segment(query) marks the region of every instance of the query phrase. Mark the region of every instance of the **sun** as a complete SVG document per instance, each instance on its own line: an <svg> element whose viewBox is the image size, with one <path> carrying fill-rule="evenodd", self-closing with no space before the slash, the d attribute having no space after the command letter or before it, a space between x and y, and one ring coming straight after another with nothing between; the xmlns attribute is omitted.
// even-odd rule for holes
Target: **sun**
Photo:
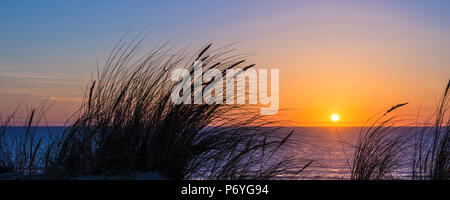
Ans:
<svg viewBox="0 0 450 200"><path fill-rule="evenodd" d="M331 115L331 119L334 123L335 122L339 121L340 117L338 114L335 114Z"/></svg>

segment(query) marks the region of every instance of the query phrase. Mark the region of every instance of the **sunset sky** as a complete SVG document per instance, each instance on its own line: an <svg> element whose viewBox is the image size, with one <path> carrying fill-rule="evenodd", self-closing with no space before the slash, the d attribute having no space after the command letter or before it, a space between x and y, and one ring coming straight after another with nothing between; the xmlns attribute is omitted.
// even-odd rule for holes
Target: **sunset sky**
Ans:
<svg viewBox="0 0 450 200"><path fill-rule="evenodd" d="M159 42L171 41L173 45L181 48L191 44L190 49L195 50L209 42L213 42L217 47L235 42L234 48L240 53L248 53L250 61L256 63L259 68L280 68L280 108L285 110L279 112L278 117L300 126L326 126L338 123L343 126L359 126L371 116L397 103L409 102L408 107L401 112L405 114L416 114L420 108L422 114L432 112L450 76L450 1L270 1L266 0L232 1L151 1L75 0L71 1L31 0L1 0L0 8L0 113L9 113L23 100L31 107L47 96L56 101L47 116L51 124L59 125L72 114L80 103L83 93L98 62L102 66L115 43L128 31L135 35L147 26L150 35L142 49L150 49ZM335 113L340 115L339 122L331 122L330 116Z"/></svg>

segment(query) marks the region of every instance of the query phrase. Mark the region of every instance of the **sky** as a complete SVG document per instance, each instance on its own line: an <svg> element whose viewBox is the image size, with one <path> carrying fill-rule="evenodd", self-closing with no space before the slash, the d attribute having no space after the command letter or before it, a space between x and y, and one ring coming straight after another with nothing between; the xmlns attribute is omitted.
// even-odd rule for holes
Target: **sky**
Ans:
<svg viewBox="0 0 450 200"><path fill-rule="evenodd" d="M403 114L415 114L420 111L421 115L432 112L450 76L450 1L440 1L288 1L250 0L246 1L228 0L165 1L71 0L62 1L50 0L1 0L0 5L0 113L10 113L21 101L28 106L37 105L44 97L55 101L47 115L47 120L52 124L60 124L80 106L84 91L97 64L103 64L114 46L125 33L137 34L146 27L150 34L143 48L150 49L159 42L169 41L179 48L189 45L194 50L211 41L217 47L236 42L233 48L240 52L249 54L249 60L259 67L280 69L280 112L275 116L297 126L322 126L337 125L329 121L333 113L340 114L339 126L358 126L375 114L384 110L397 103L410 102Z"/></svg>

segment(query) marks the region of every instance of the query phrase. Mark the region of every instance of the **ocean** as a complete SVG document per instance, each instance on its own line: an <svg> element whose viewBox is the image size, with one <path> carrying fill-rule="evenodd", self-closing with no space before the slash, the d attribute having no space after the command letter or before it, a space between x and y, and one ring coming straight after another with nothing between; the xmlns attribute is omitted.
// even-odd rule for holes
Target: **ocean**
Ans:
<svg viewBox="0 0 450 200"><path fill-rule="evenodd" d="M363 127L287 127L282 129L295 130L291 140L295 143L292 148L282 150L295 154L296 158L304 160L303 164L308 161L312 161L312 164L299 174L293 177L286 177L286 179L329 180L333 180L350 179L350 168L354 155L355 147L358 135ZM401 161L404 165L393 173L393 178L400 179L405 179L409 177L411 173L410 172L409 157L404 157L404 160ZM412 152L411 146L409 146L406 151ZM300 164L299 169L304 166ZM395 135L397 133L394 132L391 134Z"/></svg>
<svg viewBox="0 0 450 200"><path fill-rule="evenodd" d="M305 179L309 180L346 179L350 177L350 165L353 158L354 146L361 127L284 127L279 130L283 135L293 129L294 133L290 139L288 146L280 150L279 155L293 155L300 161L292 168L296 170L301 169L305 163L312 161L312 163L300 173L294 176L290 175L281 175L277 178L284 179ZM51 135L56 136L62 131L64 127L33 127L32 130L35 134L35 139L42 137L44 142ZM10 127L6 129L9 136L5 140L7 144L15 138L11 135L20 135L26 127ZM408 177L411 171L409 165L405 164L405 166L397 170L394 174L395 178L403 179ZM43 143L42 146L44 147L49 144ZM405 163L409 159L405 157Z"/></svg>

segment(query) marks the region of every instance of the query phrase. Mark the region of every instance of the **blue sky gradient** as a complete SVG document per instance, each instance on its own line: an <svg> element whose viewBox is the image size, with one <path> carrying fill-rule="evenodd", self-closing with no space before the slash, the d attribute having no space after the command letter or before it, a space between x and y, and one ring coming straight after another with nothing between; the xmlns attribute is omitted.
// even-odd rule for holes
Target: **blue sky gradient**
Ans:
<svg viewBox="0 0 450 200"><path fill-rule="evenodd" d="M192 45L193 49L210 42L220 45L238 42L237 48L252 55L253 61L261 65L280 68L282 83L281 105L298 111L290 116L303 115L311 116L342 109L346 112L361 111L369 113L382 109L393 103L412 100L417 106L426 101L424 107L431 108L442 87L450 75L450 1L420 1L416 0L384 1L302 1L237 0L155 1L133 0L129 1L109 0L1 0L0 5L0 95L0 111L10 111L23 96L28 96L31 105L44 97L52 96L60 102L54 106L56 111L50 118L56 121L70 114L78 104L91 73L98 63L102 63L116 42L129 30L132 37L146 27L150 35L145 47L149 49L158 42L170 41L177 47ZM378 104L374 102L372 106L357 105L349 99L368 101L383 95L388 101ZM366 86L379 94L368 94L353 85L367 80ZM300 120L311 124L320 121L321 116ZM351 122L367 116L363 114L346 118ZM290 96L285 93L296 93L305 95ZM327 99L316 105L319 99ZM307 85L316 85L312 90ZM323 91L320 95L314 91Z"/></svg>

